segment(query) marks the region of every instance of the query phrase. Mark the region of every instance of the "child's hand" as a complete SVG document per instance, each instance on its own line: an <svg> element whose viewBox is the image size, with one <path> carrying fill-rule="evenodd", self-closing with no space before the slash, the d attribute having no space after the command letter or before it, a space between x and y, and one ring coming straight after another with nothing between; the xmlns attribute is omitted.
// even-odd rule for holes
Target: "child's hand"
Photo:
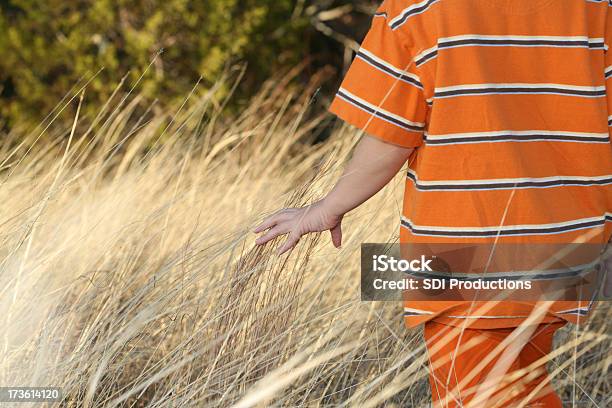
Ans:
<svg viewBox="0 0 612 408"><path fill-rule="evenodd" d="M359 141L347 166L341 178L329 194L322 200L307 207L284 209L265 219L253 232L257 233L268 230L265 234L256 240L256 244L261 245L281 235L289 234L288 239L278 250L279 255L294 247L302 236L308 233L330 230L334 246L338 248L341 244L341 221L344 215L361 205L386 185L398 172L413 152L414 148L395 145L381 140L375 137L367 135Z"/></svg>
<svg viewBox="0 0 612 408"><path fill-rule="evenodd" d="M342 238L341 225L342 216L332 215L322 200L311 205L300 208L290 208L281 210L268 217L258 226L253 231L257 233L268 230L265 234L256 240L256 245L261 245L266 243L281 235L289 234L284 244L277 250L278 256L294 247L302 236L314 232L319 232L330 230L333 244L336 248L340 247Z"/></svg>

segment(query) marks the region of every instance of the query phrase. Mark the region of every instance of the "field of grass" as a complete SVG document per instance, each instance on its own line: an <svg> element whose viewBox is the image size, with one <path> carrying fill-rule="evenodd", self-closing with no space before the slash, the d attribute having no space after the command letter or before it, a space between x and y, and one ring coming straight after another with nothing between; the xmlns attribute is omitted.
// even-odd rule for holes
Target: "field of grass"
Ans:
<svg viewBox="0 0 612 408"><path fill-rule="evenodd" d="M62 387L66 406L92 407L275 406L428 407L427 361L419 330L407 331L402 324L400 303L364 303L359 300L359 245L363 242L396 242L403 183L401 175L378 195L346 218L343 249L334 249L327 234L303 239L289 257L275 257L272 246L255 249L252 229L262 217L282 207L302 205L322 196L336 179L360 134L347 127L338 128L326 142L311 144L311 133L330 117L306 115L314 89L307 89L300 95L288 94L282 80L273 80L233 119L219 115L224 101L215 100L214 93L196 91L175 109L148 109L135 91L124 98L119 91L95 119L80 117L78 88L38 128L26 134L3 135L0 144L0 323L0 385ZM565 328L556 339L561 348L549 361L555 387L571 407L603 407L612 405L610 306L600 306L587 326ZM61 127L52 119L61 110L73 112L74 122Z"/></svg>

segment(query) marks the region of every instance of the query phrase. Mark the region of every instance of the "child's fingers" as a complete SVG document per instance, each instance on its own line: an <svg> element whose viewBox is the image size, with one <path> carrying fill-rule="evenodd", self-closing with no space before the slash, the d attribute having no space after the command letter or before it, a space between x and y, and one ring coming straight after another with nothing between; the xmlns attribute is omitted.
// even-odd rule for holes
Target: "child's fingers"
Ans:
<svg viewBox="0 0 612 408"><path fill-rule="evenodd" d="M278 223L279 219L279 215L280 214L276 213L267 218L253 230L254 233L258 233L271 228Z"/></svg>
<svg viewBox="0 0 612 408"><path fill-rule="evenodd" d="M291 213L292 209L282 209L269 216L265 218L263 222L252 230L254 233L258 233L270 228L279 223L287 220Z"/></svg>
<svg viewBox="0 0 612 408"><path fill-rule="evenodd" d="M337 248L341 247L342 238L342 234L341 225L339 222L335 227L330 230L333 245Z"/></svg>
<svg viewBox="0 0 612 408"><path fill-rule="evenodd" d="M277 222L273 219L267 218L260 224L253 229L254 234L255 233L259 233L274 226Z"/></svg>
<svg viewBox="0 0 612 408"><path fill-rule="evenodd" d="M287 233L288 229L287 228L280 225L276 225L270 229L262 236L256 239L255 243L258 245L262 245L274 239L279 236Z"/></svg>
<svg viewBox="0 0 612 408"><path fill-rule="evenodd" d="M287 239L283 245L277 250L277 255L281 255L296 246L300 238L301 238L299 234L293 232L291 233L290 233Z"/></svg>

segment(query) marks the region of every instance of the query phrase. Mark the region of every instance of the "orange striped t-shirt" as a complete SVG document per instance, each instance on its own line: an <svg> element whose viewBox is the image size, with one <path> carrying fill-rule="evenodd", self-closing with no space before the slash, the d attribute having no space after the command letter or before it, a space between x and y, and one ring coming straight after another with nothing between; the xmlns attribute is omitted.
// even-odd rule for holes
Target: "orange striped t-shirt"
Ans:
<svg viewBox="0 0 612 408"><path fill-rule="evenodd" d="M332 113L369 134L391 143L416 149L409 161L400 231L400 243L426 243L447 242L564 243L577 242L587 235L587 242L606 244L612 233L612 150L610 140L612 117L612 8L609 0L386 0L377 10L370 29L329 108ZM463 302L405 302L406 323L409 327L433 319L452 325L463 319L477 320L475 327L506 327L520 324L533 306L505 301L476 316ZM592 304L566 301L553 303L548 318L574 321L588 314Z"/></svg>

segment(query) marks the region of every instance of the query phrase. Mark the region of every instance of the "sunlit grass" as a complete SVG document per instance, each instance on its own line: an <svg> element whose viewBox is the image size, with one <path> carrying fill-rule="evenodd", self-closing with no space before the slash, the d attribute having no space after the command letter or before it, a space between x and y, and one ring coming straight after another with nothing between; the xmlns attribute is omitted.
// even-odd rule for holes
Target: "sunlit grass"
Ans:
<svg viewBox="0 0 612 408"><path fill-rule="evenodd" d="M0 384L16 386L60 386L64 391L67 406L360 406L427 406L429 398L425 352L419 331L404 329L400 304L359 302L359 245L363 242L396 242L403 180L401 175L379 195L346 218L343 248L334 250L327 235L303 239L290 257L275 257L272 246L255 248L251 228L265 215L284 206L302 205L322 196L338 176L359 134L348 128L338 128L324 143L312 144L312 138L330 116L309 114L311 89L293 95L282 81L272 80L242 113L230 119L220 114L224 101L196 87L182 106L173 109L147 105L134 91L126 96L125 84L94 119L76 115L81 93L77 87L57 108L73 114L74 121L61 126L52 116L27 134L4 135L1 151L0 230L0 319L3 328L0 340ZM566 399L580 400L580 406L597 406L591 401L611 401L609 306L598 307L589 326L565 328L558 341L564 345L550 359L556 387Z"/></svg>

